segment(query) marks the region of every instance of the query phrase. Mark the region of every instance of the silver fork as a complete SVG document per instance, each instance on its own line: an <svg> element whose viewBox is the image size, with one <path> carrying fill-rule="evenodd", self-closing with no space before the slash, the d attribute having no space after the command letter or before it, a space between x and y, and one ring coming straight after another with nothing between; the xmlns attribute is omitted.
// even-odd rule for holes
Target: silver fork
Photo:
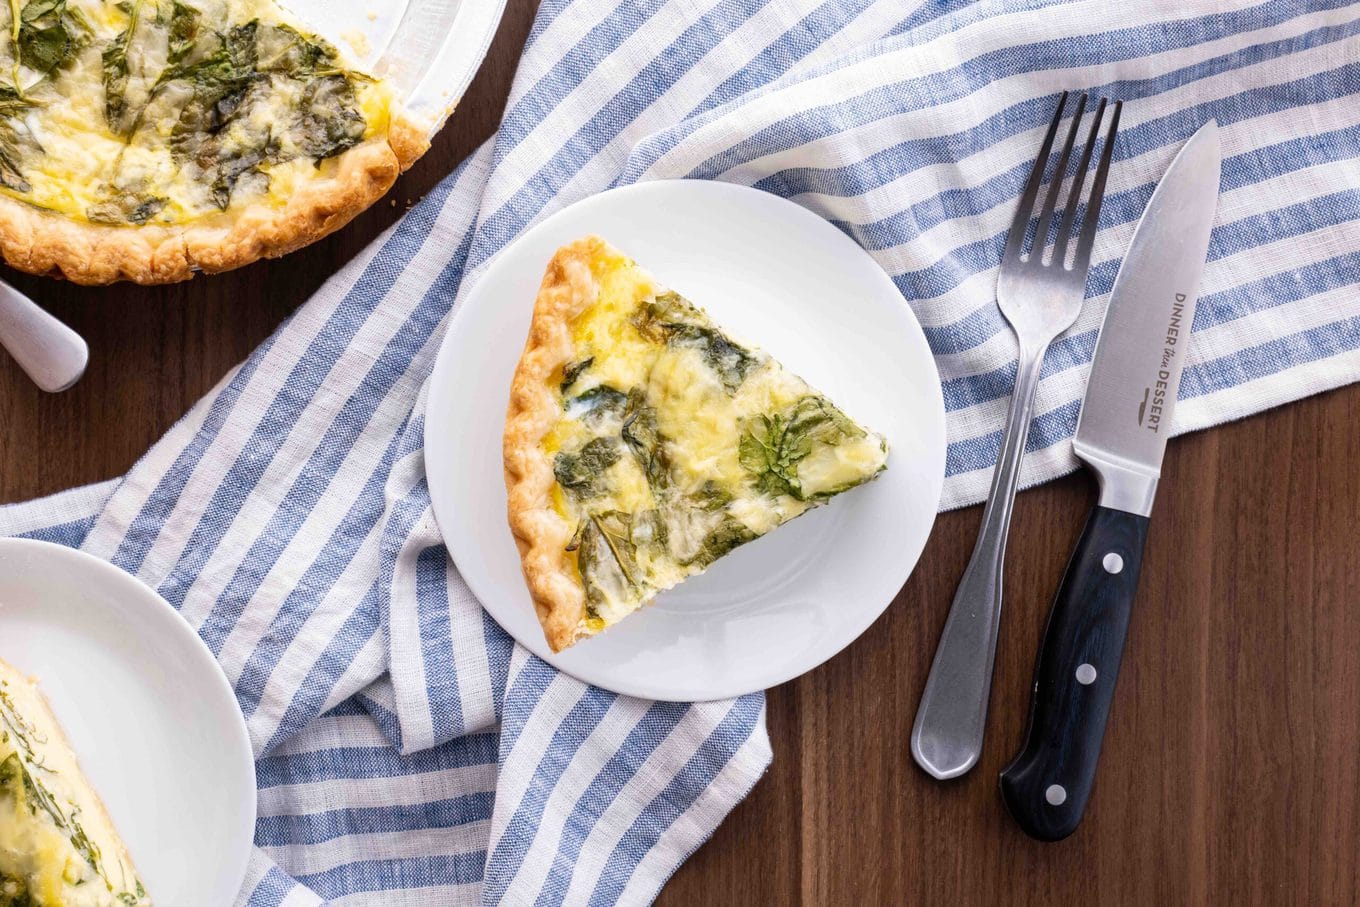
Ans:
<svg viewBox="0 0 1360 907"><path fill-rule="evenodd" d="M1081 310L1091 253L1122 106L1116 101L1070 267L1065 261L1087 171L1108 103L1101 98L1063 207L1051 254L1045 257L1048 237L1087 100L1085 93L1080 96L1042 209L1030 252L1023 251L1027 230L1069 94L1064 91L1033 166L1006 241L997 288L998 305L1019 341L1019 363L1002 445L977 542L953 600L915 720L911 741L912 756L923 769L940 780L961 776L975 764L981 752L1001 611L1004 552L1022 458L1044 355L1051 342L1073 324Z"/></svg>

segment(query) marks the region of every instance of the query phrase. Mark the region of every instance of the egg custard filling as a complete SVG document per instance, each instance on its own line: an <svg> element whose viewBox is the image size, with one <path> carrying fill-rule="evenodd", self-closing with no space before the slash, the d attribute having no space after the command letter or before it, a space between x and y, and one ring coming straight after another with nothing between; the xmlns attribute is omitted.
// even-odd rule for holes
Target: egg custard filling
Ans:
<svg viewBox="0 0 1360 907"><path fill-rule="evenodd" d="M126 850L95 791L86 780L56 720L34 682L0 660L0 907L150 907L151 902Z"/></svg>
<svg viewBox="0 0 1360 907"><path fill-rule="evenodd" d="M10 0L0 8L0 194L37 213L67 220L78 235L63 260L34 253L37 234L54 232L10 213L0 218L0 247L11 264L30 270L55 270L86 283L126 277L152 282L186 277L194 270L218 270L294 247L336 227L376 198L425 147L425 140L398 122L391 86L357 70L342 52L292 19L272 0ZM121 262L108 228L157 228L146 243L129 240L143 264ZM372 145L358 173L342 172L345 154ZM186 243L173 241L192 225L215 231ZM80 253L109 263L73 261ZM231 229L244 219L251 221L244 233Z"/></svg>
<svg viewBox="0 0 1360 907"><path fill-rule="evenodd" d="M836 495L872 479L887 466L887 441L861 426L766 353L732 339L701 310L599 238L589 237L561 249L549 265L535 308L529 339L515 376L506 427L505 460L511 526L520 548L525 575L550 644L556 651L609 626L718 559Z"/></svg>

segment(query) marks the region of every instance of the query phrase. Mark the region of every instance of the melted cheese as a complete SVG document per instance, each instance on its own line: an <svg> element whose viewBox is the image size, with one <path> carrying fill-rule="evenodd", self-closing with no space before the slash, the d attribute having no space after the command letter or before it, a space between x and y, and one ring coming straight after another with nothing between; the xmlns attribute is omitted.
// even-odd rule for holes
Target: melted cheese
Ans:
<svg viewBox="0 0 1360 907"><path fill-rule="evenodd" d="M150 903L114 827L79 767L44 699L31 681L0 660L0 903L15 901L40 907L149 907Z"/></svg>
<svg viewBox="0 0 1360 907"><path fill-rule="evenodd" d="M230 207L224 213L214 201L212 181L196 165L176 158L169 142L186 99L183 86L171 82L152 91L167 64L168 42L165 30L145 27L161 6L170 9L169 0L140 0L129 73L127 100L135 108L152 99L140 115L138 132L130 139L112 132L106 118L102 52L132 24L128 12L113 0L68 0L68 5L88 23L92 33L53 82L42 81L40 73L27 73L36 105L19 119L41 151L25 154L20 169L30 186L28 191L0 186L0 193L80 221L90 221L90 212L114 198L144 192L165 202L148 222L174 224L190 221L227 221L238 209L258 203L280 208L308 180L333 173L333 161L317 162L283 140L282 154L292 160L259 163L260 178L245 177L232 191ZM249 147L300 105L301 82L270 76L270 91L250 107L247 115L224 130L223 142L228 146ZM271 0L188 0L206 23L221 29L252 20L291 27L307 34ZM387 134L395 101L390 85L381 81L360 81L355 85L357 107L364 120L364 141ZM11 71L13 50L8 42L0 42L0 74ZM347 71L356 69L342 55L339 62Z"/></svg>
<svg viewBox="0 0 1360 907"><path fill-rule="evenodd" d="M543 440L543 449L563 471L553 493L553 509L579 527L574 543L590 605L584 626L592 633L624 617L659 592L696 573L740 543L766 533L826 499L875 476L887 464L885 440L854 425L830 403L764 353L734 344L696 308L660 287L652 277L616 250L598 246L591 268L600 286L598 298L571 324L575 355L552 382L560 385L570 368L571 382L559 392L564 415ZM800 442L786 444L774 455L783 478L771 479L755 471L743 451L771 420L783 427L797 422ZM604 469L592 456L586 445L603 445L612 459Z"/></svg>
<svg viewBox="0 0 1360 907"><path fill-rule="evenodd" d="M656 356L656 346L643 338L628 320L639 300L654 296L657 290L653 280L623 255L607 253L592 263L592 270L600 285L599 299L576 319L573 328L573 339L576 350L608 351L608 356L598 356L589 372L589 380L582 382L580 389L603 385L619 388L638 387L645 383Z"/></svg>

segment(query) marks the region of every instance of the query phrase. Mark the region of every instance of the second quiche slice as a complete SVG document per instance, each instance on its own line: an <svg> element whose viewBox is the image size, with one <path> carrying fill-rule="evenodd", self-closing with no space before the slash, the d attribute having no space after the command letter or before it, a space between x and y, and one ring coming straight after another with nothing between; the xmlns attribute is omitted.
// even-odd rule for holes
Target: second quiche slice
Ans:
<svg viewBox="0 0 1360 907"><path fill-rule="evenodd" d="M733 340L701 311L599 237L586 237L560 249L549 264L536 302L529 336L513 380L503 443L510 525L519 547L525 577L549 644L557 652L604 629L740 545L765 534L829 498L873 478L887 466L886 439L862 427L766 353Z"/></svg>
<svg viewBox="0 0 1360 907"><path fill-rule="evenodd" d="M151 901L120 838L97 795L84 776L55 716L34 681L0 660L0 907L150 907Z"/></svg>

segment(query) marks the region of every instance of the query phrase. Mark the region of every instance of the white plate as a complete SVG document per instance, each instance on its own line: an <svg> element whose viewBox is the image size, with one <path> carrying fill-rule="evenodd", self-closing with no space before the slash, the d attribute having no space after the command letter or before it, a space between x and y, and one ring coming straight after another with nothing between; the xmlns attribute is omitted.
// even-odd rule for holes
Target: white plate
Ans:
<svg viewBox="0 0 1360 907"><path fill-rule="evenodd" d="M852 642L881 614L910 575L933 524L943 482L945 443L942 394L934 361L919 325L890 279L860 247L818 216L777 196L727 183L664 180L619 188L579 202L545 220L501 253L461 301L432 375L426 415L426 466L435 515L461 574L489 613L519 642L558 668L589 683L621 693L664 700L707 700L768 688L810 670ZM529 326L532 304L546 264L560 244L597 232L707 311L736 336L762 347L865 424L887 435L891 446L888 468L878 479L743 547L602 634L555 655L547 646L523 581L516 548L506 524L501 445L508 386Z"/></svg>
<svg viewBox="0 0 1360 907"><path fill-rule="evenodd" d="M280 2L322 36L351 53L368 70L391 81L409 114L434 133L442 124L471 81L486 54L503 13L506 0L285 0Z"/></svg>
<svg viewBox="0 0 1360 907"><path fill-rule="evenodd" d="M118 568L82 552L46 542L4 538L0 542L0 657L39 680L83 767L121 833L155 903L161 907L225 907L233 903L243 881L253 841L256 812L254 764L243 718L228 682L205 645L177 612L151 589Z"/></svg>

